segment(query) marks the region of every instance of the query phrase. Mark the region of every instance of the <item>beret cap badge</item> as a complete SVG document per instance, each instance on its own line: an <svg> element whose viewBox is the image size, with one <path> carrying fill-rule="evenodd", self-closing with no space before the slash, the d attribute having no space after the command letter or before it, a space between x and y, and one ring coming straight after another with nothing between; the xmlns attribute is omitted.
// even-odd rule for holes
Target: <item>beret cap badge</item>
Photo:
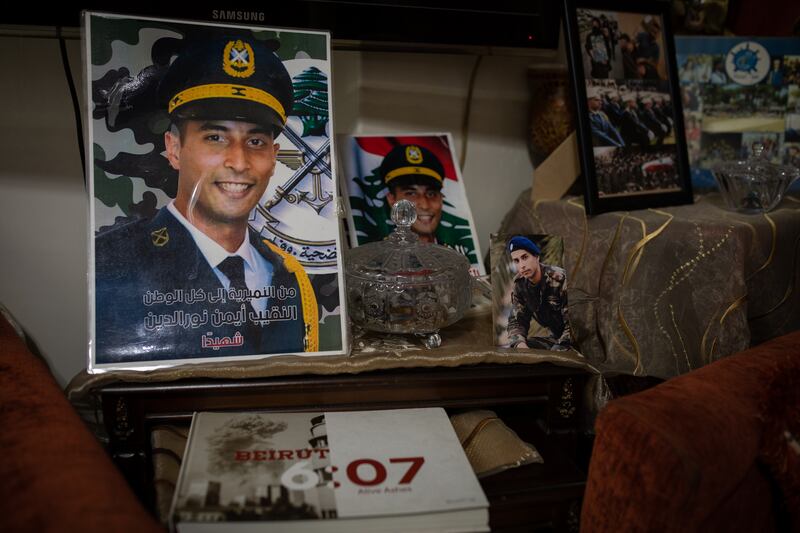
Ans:
<svg viewBox="0 0 800 533"><path fill-rule="evenodd" d="M233 77L240 78L247 78L253 75L255 71L255 59L253 49L249 44L240 40L229 41L225 47L223 54L223 69L225 73Z"/></svg>

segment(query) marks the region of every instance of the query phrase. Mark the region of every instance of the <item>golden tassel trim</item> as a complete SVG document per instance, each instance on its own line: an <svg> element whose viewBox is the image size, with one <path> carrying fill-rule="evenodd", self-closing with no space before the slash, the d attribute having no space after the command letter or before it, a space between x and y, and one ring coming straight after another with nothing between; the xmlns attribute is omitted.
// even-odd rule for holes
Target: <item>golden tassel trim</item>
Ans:
<svg viewBox="0 0 800 533"><path fill-rule="evenodd" d="M287 269L290 273L294 274L298 282L301 298L305 328L304 347L304 352L314 352L319 351L319 324L317 300L307 274L302 266L296 258L290 254L282 250L273 243L268 240L262 240L272 251L281 256Z"/></svg>

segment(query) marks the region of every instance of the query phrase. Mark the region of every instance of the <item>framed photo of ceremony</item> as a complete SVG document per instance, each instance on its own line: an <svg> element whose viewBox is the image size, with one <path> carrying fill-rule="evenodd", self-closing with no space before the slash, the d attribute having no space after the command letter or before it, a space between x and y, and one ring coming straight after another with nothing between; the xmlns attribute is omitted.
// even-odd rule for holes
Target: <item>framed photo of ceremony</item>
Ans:
<svg viewBox="0 0 800 533"><path fill-rule="evenodd" d="M571 82L577 105L577 130L584 182L585 206L588 214L692 203L692 193L678 77L667 3L655 1L564 0L565 22Z"/></svg>

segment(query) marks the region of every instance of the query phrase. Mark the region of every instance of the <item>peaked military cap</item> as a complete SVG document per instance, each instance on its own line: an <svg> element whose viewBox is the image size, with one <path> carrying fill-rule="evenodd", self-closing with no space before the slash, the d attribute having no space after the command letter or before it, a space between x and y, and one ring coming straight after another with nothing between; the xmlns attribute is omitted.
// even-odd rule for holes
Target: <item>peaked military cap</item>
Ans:
<svg viewBox="0 0 800 533"><path fill-rule="evenodd" d="M159 85L159 95L172 119L213 120L236 120L271 126L276 134L282 131L293 105L293 88L291 78L282 62L275 53L280 45L276 40L258 40L250 32L231 30L225 33L215 32L189 36Z"/></svg>
<svg viewBox="0 0 800 533"><path fill-rule="evenodd" d="M384 182L388 185L393 181L399 178L406 178L406 182L424 182L441 189L445 175L444 167L437 157L428 149L418 145L409 144L395 146L383 159L379 170Z"/></svg>

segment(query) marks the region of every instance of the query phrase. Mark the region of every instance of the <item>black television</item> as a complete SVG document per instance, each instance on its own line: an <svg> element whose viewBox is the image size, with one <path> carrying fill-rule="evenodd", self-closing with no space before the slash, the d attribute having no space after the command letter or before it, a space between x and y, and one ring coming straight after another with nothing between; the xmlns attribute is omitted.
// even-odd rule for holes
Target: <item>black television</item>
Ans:
<svg viewBox="0 0 800 533"><path fill-rule="evenodd" d="M214 22L228 22L237 24L298 27L331 31L334 44L368 47L372 45L383 47L397 45L483 47L497 47L523 49L557 48L560 11L557 3L543 0L495 0L491 2L468 0L453 2L445 0L285 0L281 2L220 3L209 7L191 6L186 3L135 3L109 8L107 4L91 2L79 3L67 0L44 9L18 8L7 15L4 24L73 27L80 27L80 14L83 9L153 17L186 19Z"/></svg>

